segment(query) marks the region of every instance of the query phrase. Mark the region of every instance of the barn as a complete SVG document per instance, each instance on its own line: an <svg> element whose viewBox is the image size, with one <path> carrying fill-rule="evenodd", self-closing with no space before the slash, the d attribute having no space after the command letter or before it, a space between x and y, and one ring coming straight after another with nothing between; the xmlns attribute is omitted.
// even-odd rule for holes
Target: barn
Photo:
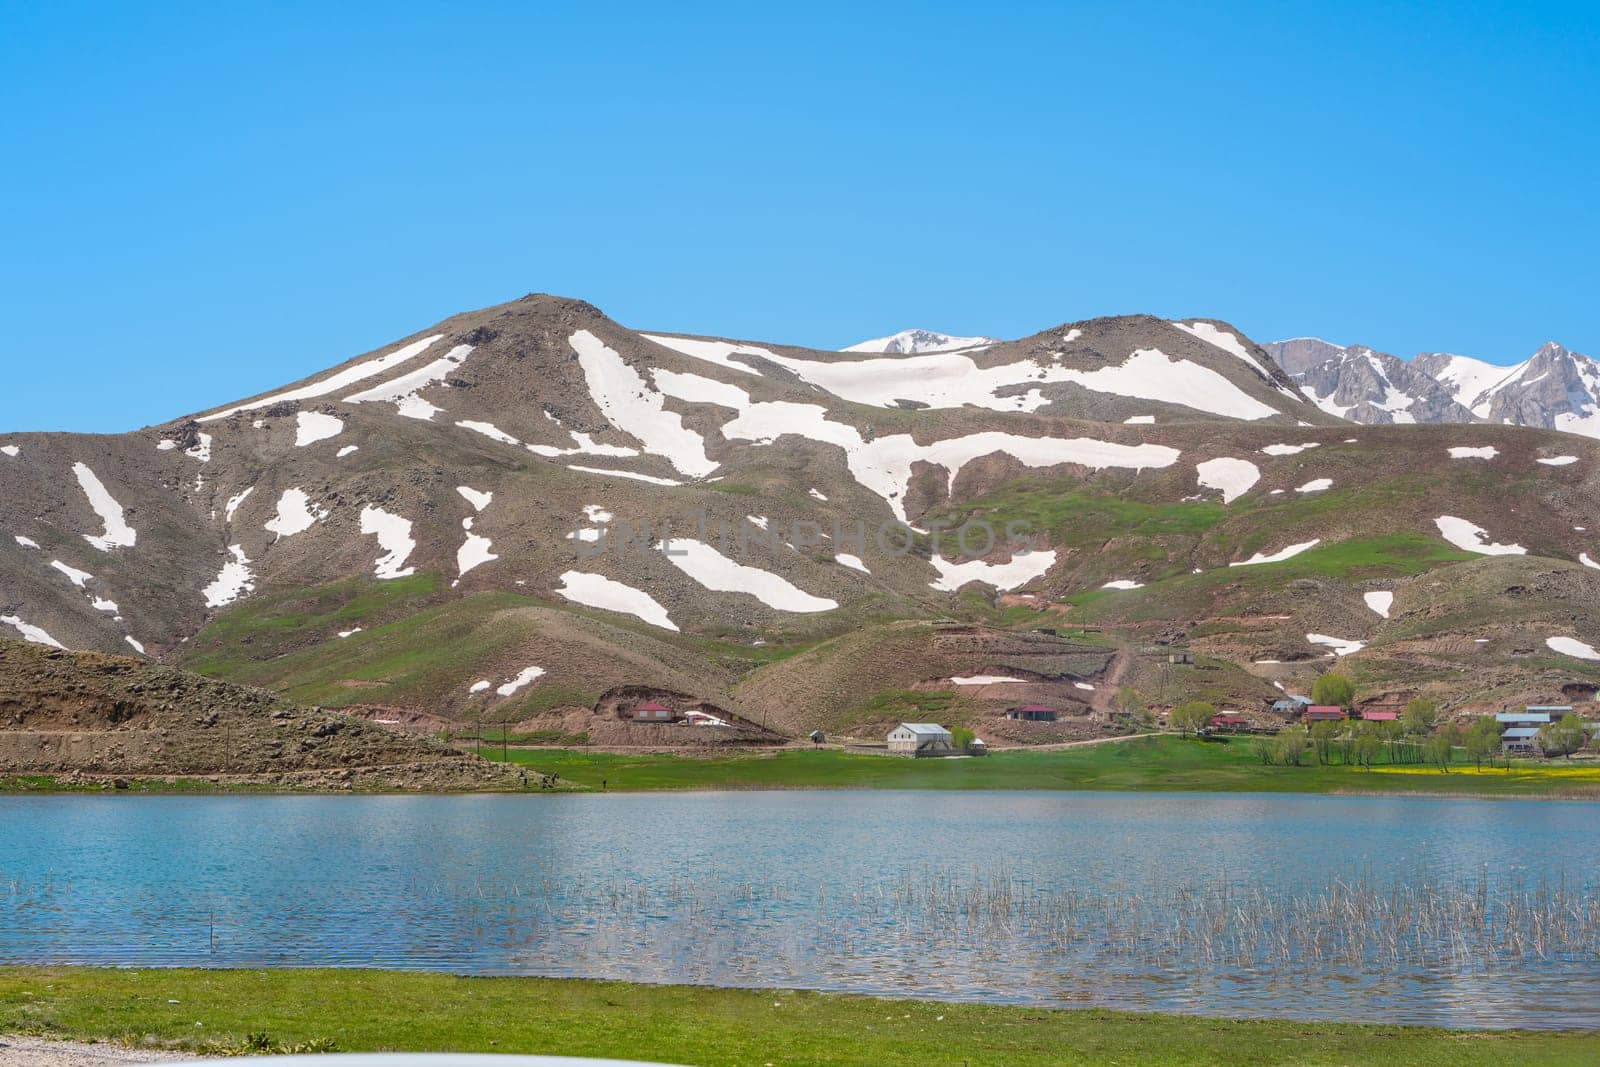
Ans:
<svg viewBox="0 0 1600 1067"><path fill-rule="evenodd" d="M902 723L889 732L887 737L888 749L891 753L912 755L917 757L950 755L955 754L952 736L949 730L938 724L922 723Z"/></svg>

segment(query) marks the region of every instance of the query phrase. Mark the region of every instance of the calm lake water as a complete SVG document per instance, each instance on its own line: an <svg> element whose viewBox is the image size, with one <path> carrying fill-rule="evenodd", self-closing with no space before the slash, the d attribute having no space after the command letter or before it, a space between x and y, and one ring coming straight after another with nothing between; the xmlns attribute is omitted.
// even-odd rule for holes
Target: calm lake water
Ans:
<svg viewBox="0 0 1600 1067"><path fill-rule="evenodd" d="M0 963L237 966L358 966L833 990L967 1000L1456 1025L1600 1028L1600 807L1578 803L1194 794L802 792L658 795L422 797L0 797Z"/></svg>

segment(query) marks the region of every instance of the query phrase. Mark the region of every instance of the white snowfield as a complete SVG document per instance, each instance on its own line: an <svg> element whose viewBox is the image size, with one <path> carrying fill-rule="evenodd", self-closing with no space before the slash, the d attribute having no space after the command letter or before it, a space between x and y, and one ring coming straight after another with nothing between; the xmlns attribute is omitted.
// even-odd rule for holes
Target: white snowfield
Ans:
<svg viewBox="0 0 1600 1067"><path fill-rule="evenodd" d="M1462 550L1485 555L1527 555L1527 549L1518 544L1503 544L1493 543L1484 529L1462 518L1451 516L1440 516L1435 521L1441 534L1447 542Z"/></svg>
<svg viewBox="0 0 1600 1067"><path fill-rule="evenodd" d="M1124 420L1124 425L1149 425L1156 423L1156 417L1153 415L1135 415Z"/></svg>
<svg viewBox="0 0 1600 1067"><path fill-rule="evenodd" d="M384 554L376 560L374 567L376 578L388 580L411 576L416 570L412 567L403 567L404 563L416 546L411 534L412 528L411 521L372 506L365 506L360 515L360 529L363 535L375 535Z"/></svg>
<svg viewBox="0 0 1600 1067"><path fill-rule="evenodd" d="M1395 594L1391 591L1370 591L1363 594L1363 598L1368 608L1383 618L1389 618Z"/></svg>
<svg viewBox="0 0 1600 1067"><path fill-rule="evenodd" d="M1101 469L1112 467L1136 469L1169 467L1180 456L1178 450L1155 444L1125 445L1088 439L1037 438L990 431L921 445L909 434L883 436L868 442L854 426L829 419L827 408L812 404L754 401L744 389L698 375L657 370L653 377L665 395L690 402L712 404L738 411L738 416L720 428L725 439L770 444L788 433L844 449L848 468L858 483L885 500L900 521L907 521L902 499L915 463L922 460L947 470L947 491L966 462L1001 452L1032 468L1070 463Z"/></svg>
<svg viewBox="0 0 1600 1067"><path fill-rule="evenodd" d="M579 359L591 397L601 412L613 426L638 440L647 453L664 457L679 473L700 479L715 472L720 464L706 456L704 438L683 425L682 416L665 408L665 396L650 386L640 374L589 330L579 330L568 341Z"/></svg>
<svg viewBox="0 0 1600 1067"><path fill-rule="evenodd" d="M275 540L293 536L311 528L314 524L327 516L327 511L311 504L309 497L304 490L297 487L285 490L277 503L276 516L264 525L265 529L275 535Z"/></svg>
<svg viewBox="0 0 1600 1067"><path fill-rule="evenodd" d="M1253 420L1281 413L1250 396L1222 375L1190 360L1173 359L1156 349L1135 350L1122 365L1083 370L1027 360L984 369L968 355L955 352L824 362L788 357L752 346L653 336L652 340L689 356L749 372L728 358L735 352L753 352L796 374L799 378L841 399L879 407L899 407L904 400L939 409L972 406L996 411L1033 412L1049 403L1039 387L1050 384L1073 383L1096 392L1174 404L1222 416Z"/></svg>
<svg viewBox="0 0 1600 1067"><path fill-rule="evenodd" d="M12 458L16 458L20 456L20 447L15 445L0 446L0 453Z"/></svg>
<svg viewBox="0 0 1600 1067"><path fill-rule="evenodd" d="M1595 661L1600 661L1600 652L1590 645L1574 638L1562 636L1552 636L1547 638L1546 643L1549 648L1557 653L1580 659Z"/></svg>
<svg viewBox="0 0 1600 1067"><path fill-rule="evenodd" d="M983 336L957 336L914 328L900 331L894 334L857 343L840 350L846 352L885 354L913 354L967 349L999 343L995 338Z"/></svg>
<svg viewBox="0 0 1600 1067"><path fill-rule="evenodd" d="M225 606L254 590L254 575L250 568L250 562L240 545L230 545L228 550L232 558L223 567L215 580L202 591L206 606L213 608Z"/></svg>
<svg viewBox="0 0 1600 1067"><path fill-rule="evenodd" d="M646 592L601 575L568 570L561 575L561 585L555 591L568 600L588 606L634 616L649 624L675 632L680 628L671 621L665 608Z"/></svg>
<svg viewBox="0 0 1600 1067"><path fill-rule="evenodd" d="M1255 464L1243 459L1223 457L1197 463L1198 484L1203 487L1222 491L1224 504L1230 504L1248 491L1261 479L1260 470Z"/></svg>
<svg viewBox="0 0 1600 1067"><path fill-rule="evenodd" d="M123 508L111 495L93 471L85 464L78 462L73 465L74 474L91 507L104 524L104 533L98 536L84 534L84 539L101 551L108 552L115 547L133 547L137 540L137 532L126 522Z"/></svg>
<svg viewBox="0 0 1600 1067"><path fill-rule="evenodd" d="M1586 567L1593 569L1600 569L1600 562L1595 561L1585 552L1581 552L1578 558L1580 563Z"/></svg>
<svg viewBox="0 0 1600 1067"><path fill-rule="evenodd" d="M1116 579L1103 584L1102 588L1107 589L1123 591L1127 591L1141 588L1145 584L1131 579Z"/></svg>
<svg viewBox="0 0 1600 1067"><path fill-rule="evenodd" d="M838 607L837 601L808 594L777 574L730 560L713 547L698 540L673 538L663 546L668 561L699 584L712 591L750 594L772 609L794 613L814 613L832 610Z"/></svg>
<svg viewBox="0 0 1600 1067"><path fill-rule="evenodd" d="M476 568L500 558L492 552L492 539L471 532L472 517L463 520L464 527L468 530L464 542L457 552L458 577L462 577Z"/></svg>
<svg viewBox="0 0 1600 1067"><path fill-rule="evenodd" d="M21 535L14 535L15 542L20 546L35 549L40 549L39 543L28 537Z"/></svg>
<svg viewBox="0 0 1600 1067"><path fill-rule="evenodd" d="M622 478L657 485L670 487L684 485L680 481L627 471L573 464L568 464L567 469L583 473Z"/></svg>
<svg viewBox="0 0 1600 1067"><path fill-rule="evenodd" d="M509 681L497 688L496 693L502 697L509 697L518 691L546 673L544 668L537 666L531 666L526 668Z"/></svg>
<svg viewBox="0 0 1600 1067"><path fill-rule="evenodd" d="M359 446L355 445L348 445L340 448L336 454L336 458L343 459L359 450Z"/></svg>
<svg viewBox="0 0 1600 1067"><path fill-rule="evenodd" d="M1284 443L1275 444L1264 447L1261 451L1265 454L1277 457L1294 455L1320 446L1317 441L1297 445Z"/></svg>
<svg viewBox="0 0 1600 1067"><path fill-rule="evenodd" d="M1278 391L1298 401L1302 399L1291 390L1275 379L1269 368L1249 352L1238 335L1207 322L1199 321L1188 323L1173 321L1172 326L1235 356L1251 367Z"/></svg>
<svg viewBox="0 0 1600 1067"><path fill-rule="evenodd" d="M124 635L125 642L131 646L135 651L141 655L147 654L145 647L142 643L130 635Z"/></svg>
<svg viewBox="0 0 1600 1067"><path fill-rule="evenodd" d="M1294 557L1312 548L1321 543L1321 538L1302 543L1293 544L1275 553L1258 553L1246 560L1229 563L1230 567L1249 566L1281 562Z"/></svg>
<svg viewBox="0 0 1600 1067"><path fill-rule="evenodd" d="M492 683L487 680L477 680L469 689L469 693L474 694L485 691L491 688Z"/></svg>
<svg viewBox="0 0 1600 1067"><path fill-rule="evenodd" d="M1489 409L1487 403L1479 404L1480 398L1497 384L1514 379L1521 371L1521 365L1514 367L1498 366L1464 356L1452 356L1437 377L1456 402L1469 409L1480 408L1475 414L1485 418Z"/></svg>
<svg viewBox="0 0 1600 1067"><path fill-rule="evenodd" d="M867 566L861 558L853 554L840 552L835 554L834 559L839 564L865 574L871 573Z"/></svg>
<svg viewBox="0 0 1600 1067"><path fill-rule="evenodd" d="M1307 633L1306 640L1311 643L1331 648L1336 656L1345 656L1362 650L1365 646L1365 642L1344 639L1316 633Z"/></svg>
<svg viewBox="0 0 1600 1067"><path fill-rule="evenodd" d="M733 342L643 334L646 339L684 355L704 361L714 363L745 374L760 375L757 370L732 358L736 354L748 354L776 361L779 357L771 350L758 345L752 345Z"/></svg>
<svg viewBox="0 0 1600 1067"><path fill-rule="evenodd" d="M1451 458L1458 459L1493 459L1499 454L1498 449L1494 446L1473 447L1469 446L1455 446L1447 448Z"/></svg>
<svg viewBox="0 0 1600 1067"><path fill-rule="evenodd" d="M231 523L238 509L250 496L254 491L255 486L251 486L229 499L225 506L225 521Z"/></svg>
<svg viewBox="0 0 1600 1067"><path fill-rule="evenodd" d="M994 675L976 675L974 676L950 677L950 683L961 686L979 686L1004 683L1014 683L1023 682L1024 679L1012 676Z"/></svg>
<svg viewBox="0 0 1600 1067"><path fill-rule="evenodd" d="M1298 487L1296 491L1302 494L1306 494L1324 491L1332 487L1333 483L1333 479L1324 477L1312 480Z"/></svg>
<svg viewBox="0 0 1600 1067"><path fill-rule="evenodd" d="M0 616L0 624L4 624L16 630L26 641L62 649L66 647L41 628L32 625L15 615Z"/></svg>
<svg viewBox="0 0 1600 1067"><path fill-rule="evenodd" d="M196 438L196 444L183 453L203 464L210 462L213 439L210 434L199 432Z"/></svg>
<svg viewBox="0 0 1600 1067"><path fill-rule="evenodd" d="M346 403L395 402L399 415L429 422L441 409L419 396L421 390L440 383L462 364L474 348L470 345L457 345L442 357L391 380L344 398Z"/></svg>
<svg viewBox="0 0 1600 1067"><path fill-rule="evenodd" d="M465 486L458 486L457 491L473 508L477 512L481 512L491 504L494 493L489 491L481 491Z"/></svg>
<svg viewBox="0 0 1600 1067"><path fill-rule="evenodd" d="M120 608L115 602L105 598L97 597L91 597L91 602L92 606L95 610L115 615L120 612Z"/></svg>
<svg viewBox="0 0 1600 1067"><path fill-rule="evenodd" d="M434 335L411 343L386 355L356 365L316 383L272 395L199 418L198 422L209 422L226 418L238 412L253 410L283 402L313 399L340 391L355 383L379 375L400 365L420 354L444 335Z"/></svg>
<svg viewBox="0 0 1600 1067"><path fill-rule="evenodd" d="M516 446L520 446L521 442L515 437L501 430L491 423L472 420L463 420L456 422L457 426L469 429L499 442Z"/></svg>
<svg viewBox="0 0 1600 1067"><path fill-rule="evenodd" d="M85 589L85 583L94 576L90 573L76 569L58 560L53 560L50 565L54 569L65 575L72 584L80 589Z"/></svg>
<svg viewBox="0 0 1600 1067"><path fill-rule="evenodd" d="M320 441L332 438L343 432L344 421L335 416L323 413L300 411L296 417L296 447L305 447Z"/></svg>
<svg viewBox="0 0 1600 1067"><path fill-rule="evenodd" d="M1561 456L1542 458L1538 458L1536 462L1543 465L1554 467L1560 467L1570 465L1578 462L1578 457L1573 455L1563 455Z"/></svg>
<svg viewBox="0 0 1600 1067"><path fill-rule="evenodd" d="M1011 591L1045 574L1055 565L1057 555L1054 549L1017 553L1009 561L1002 563L989 563L981 559L953 562L937 555L931 556L929 562L939 573L939 578L929 585L935 590L954 592L970 582L986 583L1000 591Z"/></svg>

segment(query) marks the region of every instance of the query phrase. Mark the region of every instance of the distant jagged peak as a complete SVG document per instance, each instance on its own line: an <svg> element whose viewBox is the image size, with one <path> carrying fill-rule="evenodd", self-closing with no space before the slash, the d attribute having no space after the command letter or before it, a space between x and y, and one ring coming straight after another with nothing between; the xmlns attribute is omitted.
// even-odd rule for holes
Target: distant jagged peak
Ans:
<svg viewBox="0 0 1600 1067"><path fill-rule="evenodd" d="M956 336L935 331L913 328L900 331L894 334L861 342L840 350L846 352L889 354L913 354L950 351L979 347L999 343L999 339L985 336Z"/></svg>

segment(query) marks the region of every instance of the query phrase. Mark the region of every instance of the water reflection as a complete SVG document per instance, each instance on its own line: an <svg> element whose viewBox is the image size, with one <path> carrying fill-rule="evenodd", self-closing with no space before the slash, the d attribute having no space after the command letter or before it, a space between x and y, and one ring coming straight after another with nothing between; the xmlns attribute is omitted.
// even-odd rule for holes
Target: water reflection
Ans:
<svg viewBox="0 0 1600 1067"><path fill-rule="evenodd" d="M1588 804L1279 796L894 792L413 798L0 797L0 962L226 966L352 965L753 986L789 986L963 999L1483 1026L1600 1027L1600 836Z"/></svg>

